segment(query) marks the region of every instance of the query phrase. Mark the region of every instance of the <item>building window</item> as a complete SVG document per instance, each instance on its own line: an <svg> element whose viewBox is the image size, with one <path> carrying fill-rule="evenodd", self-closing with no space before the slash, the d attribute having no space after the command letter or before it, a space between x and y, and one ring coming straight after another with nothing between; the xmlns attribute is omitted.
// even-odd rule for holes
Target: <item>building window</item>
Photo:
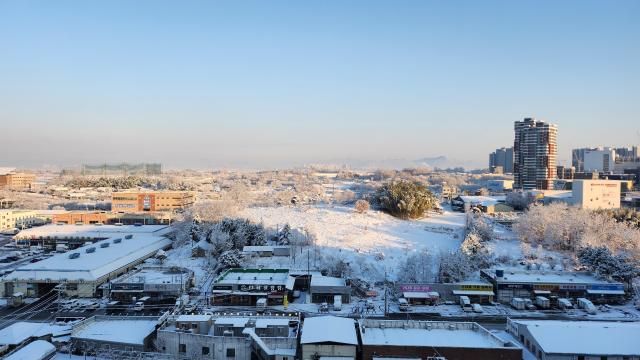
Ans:
<svg viewBox="0 0 640 360"><path fill-rule="evenodd" d="M235 358L235 348L227 348L226 353L226 357L231 357Z"/></svg>
<svg viewBox="0 0 640 360"><path fill-rule="evenodd" d="M209 355L210 351L210 348L208 347L202 347L202 355Z"/></svg>
<svg viewBox="0 0 640 360"><path fill-rule="evenodd" d="M186 344L179 344L179 352L182 353L186 353Z"/></svg>

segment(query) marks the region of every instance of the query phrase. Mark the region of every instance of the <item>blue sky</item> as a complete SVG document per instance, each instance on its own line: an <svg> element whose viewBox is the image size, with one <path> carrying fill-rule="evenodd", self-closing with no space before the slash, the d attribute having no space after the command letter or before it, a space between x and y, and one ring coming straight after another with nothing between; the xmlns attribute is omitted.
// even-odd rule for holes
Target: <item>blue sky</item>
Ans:
<svg viewBox="0 0 640 360"><path fill-rule="evenodd" d="M0 121L2 132L0 165L37 166L42 164L71 165L86 162L121 161L162 161L170 167L267 167L349 159L412 159L441 155L468 165L485 165L490 150L512 143L513 121L530 115L559 124L559 160L569 161L571 147L590 145L620 145L640 143L640 37L640 1L140 1L0 1Z"/></svg>

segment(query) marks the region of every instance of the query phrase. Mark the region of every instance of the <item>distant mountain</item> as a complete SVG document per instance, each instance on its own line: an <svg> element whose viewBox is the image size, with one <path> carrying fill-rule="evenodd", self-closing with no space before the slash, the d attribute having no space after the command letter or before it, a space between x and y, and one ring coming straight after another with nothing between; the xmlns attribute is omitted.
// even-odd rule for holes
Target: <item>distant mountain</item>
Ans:
<svg viewBox="0 0 640 360"><path fill-rule="evenodd" d="M482 167L482 165L469 161L462 161L448 158L445 156L435 156L431 157L425 157L413 160L400 158L367 160L357 159L335 159L327 161L319 162L325 165L345 165L354 169L394 169L398 170L406 168L426 167L433 168L437 167L442 169L458 167L463 167L468 170Z"/></svg>

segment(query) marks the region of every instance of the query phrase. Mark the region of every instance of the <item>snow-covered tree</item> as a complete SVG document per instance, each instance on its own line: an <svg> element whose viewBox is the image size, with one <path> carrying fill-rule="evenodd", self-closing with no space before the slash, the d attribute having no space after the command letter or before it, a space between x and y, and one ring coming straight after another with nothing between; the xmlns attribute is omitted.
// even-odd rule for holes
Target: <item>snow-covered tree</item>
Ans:
<svg viewBox="0 0 640 360"><path fill-rule="evenodd" d="M222 253L218 258L218 271L222 271L226 269L233 268L241 268L244 263L244 258L242 254L239 250L233 249L234 250L229 250Z"/></svg>
<svg viewBox="0 0 640 360"><path fill-rule="evenodd" d="M398 279L403 282L412 283L421 283L434 282L432 270L433 264L433 257L425 250L408 255L404 263L399 267Z"/></svg>
<svg viewBox="0 0 640 360"><path fill-rule="evenodd" d="M281 230L276 234L276 240L277 244L282 245L289 245L291 242L293 236L292 235L291 228L289 224L285 224Z"/></svg>
<svg viewBox="0 0 640 360"><path fill-rule="evenodd" d="M469 257L461 251L457 251L450 253L441 253L439 259L439 266L438 277L440 281L445 283L458 282L467 279L473 270L469 261Z"/></svg>
<svg viewBox="0 0 640 360"><path fill-rule="evenodd" d="M596 274L604 278L610 278L614 280L624 282L630 285L632 279L640 275L640 269L637 264L625 257L620 255L614 255L604 246L598 247L586 247L582 248L578 251L577 256L581 264Z"/></svg>
<svg viewBox="0 0 640 360"><path fill-rule="evenodd" d="M404 219L413 219L422 217L426 211L434 209L439 200L423 185L405 180L390 181L379 188L376 195L376 199L381 208L394 216Z"/></svg>

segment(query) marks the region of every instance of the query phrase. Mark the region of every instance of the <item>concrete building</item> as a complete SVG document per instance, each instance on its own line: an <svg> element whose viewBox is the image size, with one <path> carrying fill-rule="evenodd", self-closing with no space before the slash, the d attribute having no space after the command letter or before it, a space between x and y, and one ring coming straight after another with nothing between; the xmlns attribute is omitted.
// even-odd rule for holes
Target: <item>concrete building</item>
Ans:
<svg viewBox="0 0 640 360"><path fill-rule="evenodd" d="M169 248L173 242L164 236L170 229L165 226L100 226L48 225L21 232L17 237L17 241L55 247L63 241L67 244L86 244L68 252L60 253L41 261L24 265L4 277L0 289L0 297L9 296L20 291L28 297L39 297L51 295L56 286L67 296L92 297L101 295L100 285L121 275L128 272L148 258L154 256L159 250Z"/></svg>
<svg viewBox="0 0 640 360"><path fill-rule="evenodd" d="M365 319L359 320L358 327L361 342L362 360L393 359L436 359L459 360L473 359L494 360L522 360L522 349L515 344L504 341L476 323L466 322L455 322Z"/></svg>
<svg viewBox="0 0 640 360"><path fill-rule="evenodd" d="M554 296L568 298L587 298L596 303L622 303L625 293L624 284L617 282L612 282L601 280L586 272L571 272L531 270L527 271L519 270L513 270L487 269L480 272L481 278L485 279L492 284L496 293L496 301L503 303L509 303L513 297L533 299L537 296Z"/></svg>
<svg viewBox="0 0 640 360"><path fill-rule="evenodd" d="M154 212L130 213L125 213L102 211L68 211L63 213L53 214L51 222L54 224L82 224L86 225L97 224L112 224L133 225L137 224L148 225L170 225L173 219L171 212L158 211Z"/></svg>
<svg viewBox="0 0 640 360"><path fill-rule="evenodd" d="M498 180L488 180L487 183L487 190L491 193L504 194L502 193L508 192L513 190L513 186L514 182L513 180L504 179L500 179Z"/></svg>
<svg viewBox="0 0 640 360"><path fill-rule="evenodd" d="M243 253L249 256L266 257L271 257L278 256L289 257L291 252L291 247L287 245L265 246L243 246Z"/></svg>
<svg viewBox="0 0 640 360"><path fill-rule="evenodd" d="M586 209L615 209L620 208L621 200L621 182L614 180L574 180L572 186L572 192L573 204Z"/></svg>
<svg viewBox="0 0 640 360"><path fill-rule="evenodd" d="M560 165L556 167L556 175L557 179L565 179L570 180L574 178L576 171L574 167L568 167Z"/></svg>
<svg viewBox="0 0 640 360"><path fill-rule="evenodd" d="M181 210L192 205L195 201L195 194L187 191L122 191L112 193L112 211L129 213L136 212L163 211L170 211Z"/></svg>
<svg viewBox="0 0 640 360"><path fill-rule="evenodd" d="M300 343L302 360L331 359L338 359L343 360L356 359L358 342L356 330L356 325L354 319L331 316L318 316L316 317L307 317L304 322L301 332Z"/></svg>
<svg viewBox="0 0 640 360"><path fill-rule="evenodd" d="M34 174L27 173L21 172L16 172L14 168L0 168L0 188L23 189L30 189L32 188L36 178Z"/></svg>
<svg viewBox="0 0 640 360"><path fill-rule="evenodd" d="M640 323L634 322L579 321L537 320L517 320L509 319L507 325L507 331L514 337L538 359L551 360L599 360L603 359L614 360L640 360Z"/></svg>
<svg viewBox="0 0 640 360"><path fill-rule="evenodd" d="M600 148L588 149L584 150L584 159L583 166L581 171L586 172L612 172L614 169L616 154L615 150L609 147L598 147Z"/></svg>
<svg viewBox="0 0 640 360"><path fill-rule="evenodd" d="M515 131L514 150L514 177L515 183L513 187L526 190L533 189L552 189L554 180L556 176L557 138L557 126L549 123L537 120L533 118L526 118L522 121L516 121L514 127Z"/></svg>
<svg viewBox="0 0 640 360"><path fill-rule="evenodd" d="M190 289L194 284L194 272L188 269L177 267L167 267L147 266L128 273L110 281L102 286L104 292L108 295L110 299L115 301L130 302L135 298L150 297L149 303L174 303L182 294Z"/></svg>
<svg viewBox="0 0 640 360"><path fill-rule="evenodd" d="M236 305L253 306L259 298L266 298L269 305L279 305L283 304L284 297L293 290L295 279L289 275L289 270L285 269L228 269L216 278L212 287L212 303L219 305Z"/></svg>
<svg viewBox="0 0 640 360"><path fill-rule="evenodd" d="M107 316L93 316L74 326L71 336L72 351L77 354L94 354L104 353L108 354L114 351L123 351L128 353L149 351L153 350L152 343L158 324L158 318L147 316L129 316L125 317Z"/></svg>
<svg viewBox="0 0 640 360"><path fill-rule="evenodd" d="M313 274L311 277L310 286L310 291L311 301L314 303L321 303L326 302L330 304L334 302L335 296L341 296L342 303L350 303L351 288L343 278L331 277Z"/></svg>
<svg viewBox="0 0 640 360"><path fill-rule="evenodd" d="M28 228L37 225L42 225L43 221L38 217L36 211L20 210L0 210L0 231L8 230L16 228L21 229Z"/></svg>
<svg viewBox="0 0 640 360"><path fill-rule="evenodd" d="M489 166L490 170L493 169L501 168L503 173L513 173L514 155L513 148L511 147L507 148L503 147L498 149L497 149L489 155Z"/></svg>
<svg viewBox="0 0 640 360"><path fill-rule="evenodd" d="M297 337L300 321L298 317L278 316L240 316L236 317L204 315L181 315L169 318L163 326L158 330L157 339L157 347L159 352L181 359L223 359L250 360L254 359L263 360L293 360L296 354L297 344Z"/></svg>

